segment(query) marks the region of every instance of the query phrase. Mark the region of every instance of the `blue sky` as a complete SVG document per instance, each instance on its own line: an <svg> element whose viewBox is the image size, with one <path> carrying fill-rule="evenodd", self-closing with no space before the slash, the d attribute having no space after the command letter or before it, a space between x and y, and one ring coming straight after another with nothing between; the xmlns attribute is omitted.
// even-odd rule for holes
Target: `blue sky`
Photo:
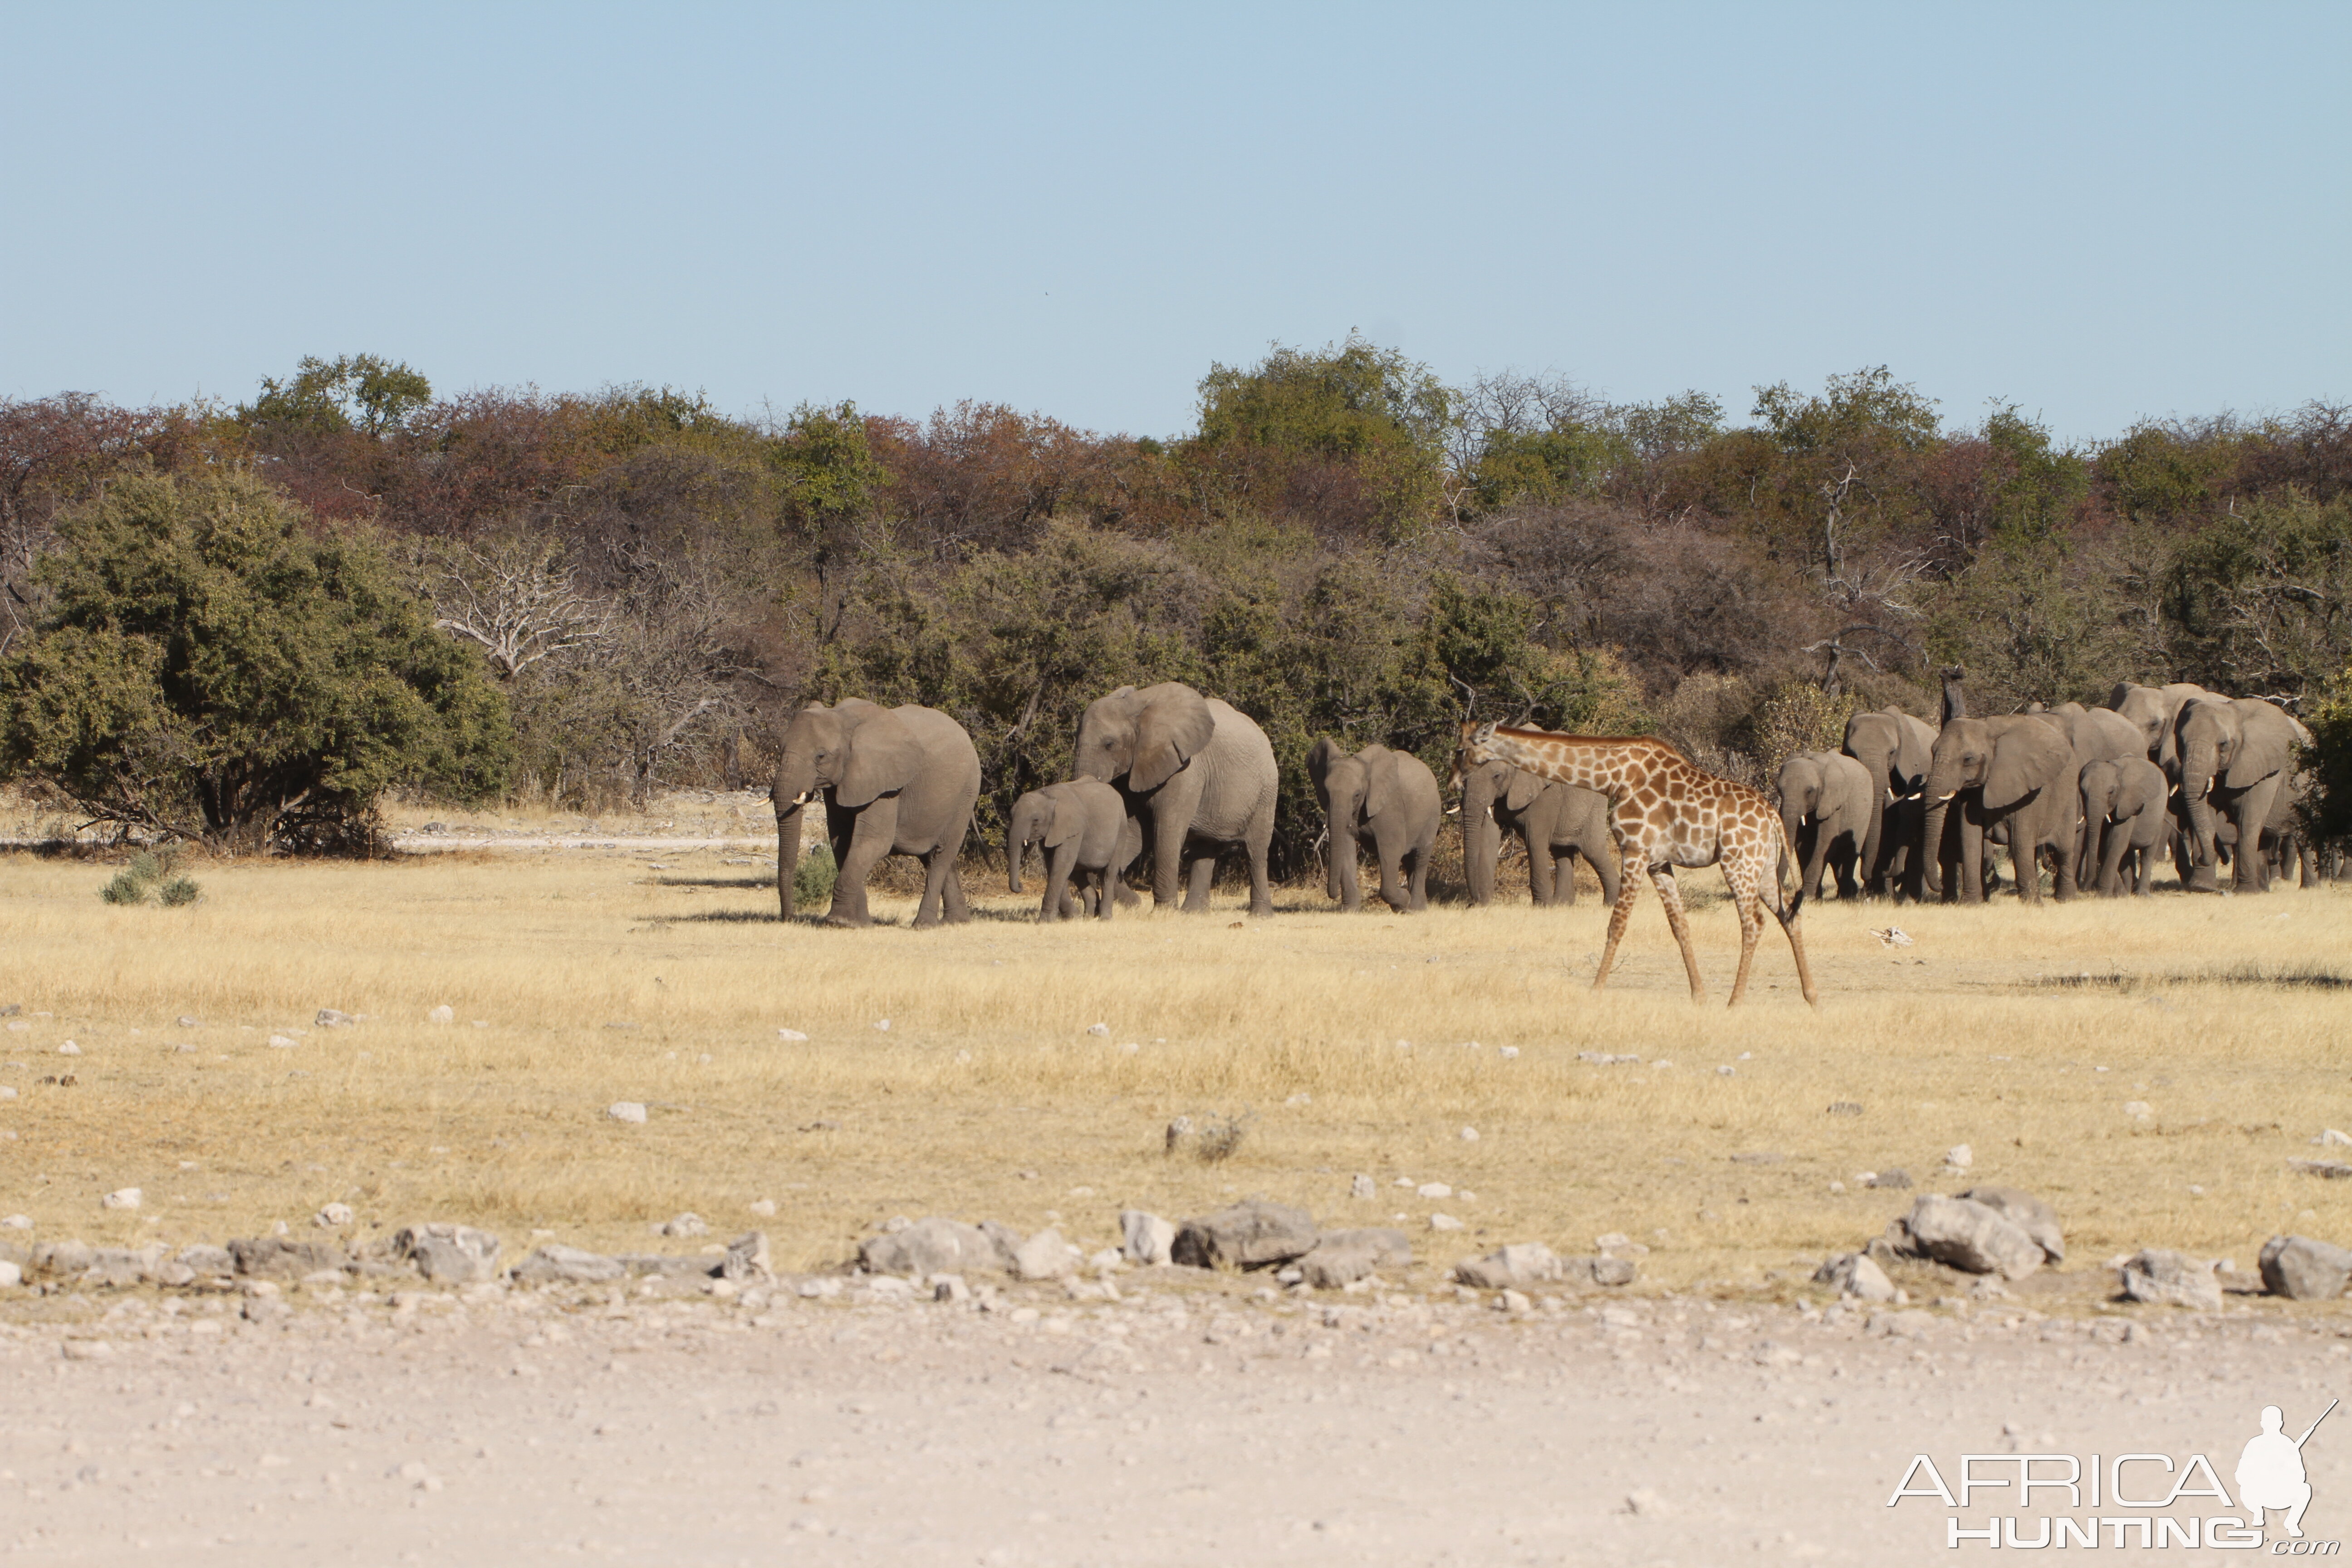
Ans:
<svg viewBox="0 0 2352 1568"><path fill-rule="evenodd" d="M703 390L730 412L821 399L913 415L961 397L1001 400L1094 428L1165 435L1188 428L1206 367L1360 330L1456 379L1506 367L1561 373L1621 400L1704 389L1744 416L1756 385L1885 363L1971 424L1992 397L2016 401L2070 439L2115 435L2139 416L2278 410L2351 395L2352 7L2331 5L0 5L11 82L0 108L0 396L87 389L125 402L245 396L304 354L375 352L414 363L443 391L530 383L552 391L637 381Z"/></svg>

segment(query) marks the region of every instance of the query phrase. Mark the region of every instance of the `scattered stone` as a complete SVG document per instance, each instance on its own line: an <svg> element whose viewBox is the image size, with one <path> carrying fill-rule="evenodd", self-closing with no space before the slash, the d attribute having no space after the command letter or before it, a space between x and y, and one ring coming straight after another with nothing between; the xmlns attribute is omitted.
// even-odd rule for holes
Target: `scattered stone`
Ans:
<svg viewBox="0 0 2352 1568"><path fill-rule="evenodd" d="M780 1040L790 1043L800 1043L806 1042L810 1037L803 1032L787 1027L780 1027L777 1031L777 1037Z"/></svg>
<svg viewBox="0 0 2352 1568"><path fill-rule="evenodd" d="M1430 1200L1441 1200L1452 1197L1454 1190L1447 1184L1436 1182L1421 1184L1416 1190L1416 1196Z"/></svg>
<svg viewBox="0 0 2352 1568"><path fill-rule="evenodd" d="M562 1245L541 1245L515 1268L513 1278L522 1283L602 1283L622 1278L628 1270L619 1259Z"/></svg>
<svg viewBox="0 0 2352 1568"><path fill-rule="evenodd" d="M1167 1125L1164 1134L1164 1152L1171 1156L1178 1152L1184 1140L1192 1134L1194 1126L1190 1116L1178 1115Z"/></svg>
<svg viewBox="0 0 2352 1568"><path fill-rule="evenodd" d="M1587 1051L1580 1051L1577 1058L1580 1061L1599 1065L1640 1065L1642 1058L1637 1055Z"/></svg>
<svg viewBox="0 0 2352 1568"><path fill-rule="evenodd" d="M1318 1239L1317 1228L1307 1211L1253 1198L1210 1215L1187 1220L1180 1228L1171 1249L1173 1262L1192 1267L1250 1268L1294 1261L1312 1249Z"/></svg>
<svg viewBox="0 0 2352 1568"><path fill-rule="evenodd" d="M294 1039L283 1035L273 1033L268 1037L267 1044L270 1048L293 1048L297 1043Z"/></svg>
<svg viewBox="0 0 2352 1568"><path fill-rule="evenodd" d="M1736 1153L1729 1156L1730 1163L1758 1165L1767 1165L1783 1163L1787 1157L1780 1152L1754 1152Z"/></svg>
<svg viewBox="0 0 2352 1568"><path fill-rule="evenodd" d="M62 1342L61 1352L63 1359L73 1361L100 1361L111 1359L113 1348L110 1342L100 1339L68 1340Z"/></svg>
<svg viewBox="0 0 2352 1568"><path fill-rule="evenodd" d="M1010 1247L990 1230L939 1216L929 1216L897 1233L869 1237L860 1246L859 1267L867 1274L925 1278L940 1273L1007 1272L1021 1237L1001 1226L996 1229L1012 1241Z"/></svg>
<svg viewBox="0 0 2352 1568"><path fill-rule="evenodd" d="M78 1278L96 1264L96 1249L79 1240L39 1244L33 1250L31 1261L34 1272L61 1279Z"/></svg>
<svg viewBox="0 0 2352 1568"><path fill-rule="evenodd" d="M1452 1215L1441 1212L1429 1215L1428 1225L1432 1230L1441 1232L1453 1232L1465 1228L1465 1222Z"/></svg>
<svg viewBox="0 0 2352 1568"><path fill-rule="evenodd" d="M2352 1179L2352 1163L2294 1159L2287 1162L2290 1167L2326 1179Z"/></svg>
<svg viewBox="0 0 2352 1568"><path fill-rule="evenodd" d="M665 1237L682 1239L702 1236L708 1233L709 1226L699 1215L690 1212L678 1214L667 1222L656 1222L653 1227L654 1233Z"/></svg>
<svg viewBox="0 0 2352 1568"><path fill-rule="evenodd" d="M1510 1060L1517 1059L1520 1054L1520 1048L1514 1046L1507 1046L1499 1047L1498 1054L1502 1059Z"/></svg>
<svg viewBox="0 0 2352 1568"><path fill-rule="evenodd" d="M972 1293L967 1282L959 1275L948 1273L931 1276L929 1281L932 1290L932 1298L935 1301L959 1303L971 1300Z"/></svg>
<svg viewBox="0 0 2352 1568"><path fill-rule="evenodd" d="M16 1262L0 1260L0 1289L14 1289L21 1286L23 1279L22 1268Z"/></svg>
<svg viewBox="0 0 2352 1568"><path fill-rule="evenodd" d="M2333 1300L2342 1297L2352 1276L2352 1252L2314 1238L2276 1235L2263 1246L2258 1260L2263 1281L2271 1293L2297 1300Z"/></svg>
<svg viewBox="0 0 2352 1568"><path fill-rule="evenodd" d="M1936 1260L1974 1274L1998 1273L2009 1279L2021 1279L2041 1268L2045 1256L2042 1246L1998 1210L1983 1203L1925 1194L1916 1200L1904 1223L1923 1253Z"/></svg>
<svg viewBox="0 0 2352 1568"><path fill-rule="evenodd" d="M1097 1023L1088 1026L1085 1032L1091 1037L1107 1037L1110 1032L1109 1026L1105 1023Z"/></svg>
<svg viewBox="0 0 2352 1568"><path fill-rule="evenodd" d="M203 1027L200 1020L193 1016L184 1015L177 1017L175 1021L178 1027L191 1029Z"/></svg>
<svg viewBox="0 0 2352 1568"><path fill-rule="evenodd" d="M1363 1227L1321 1233L1313 1248L1299 1259L1298 1270L1304 1282L1316 1289L1337 1289L1386 1268L1409 1268L1413 1260L1410 1241L1402 1231L1386 1227Z"/></svg>
<svg viewBox="0 0 2352 1568"><path fill-rule="evenodd" d="M339 1027L353 1026L362 1021L359 1016L348 1014L333 1008L320 1008L314 1018L314 1026L326 1027Z"/></svg>
<svg viewBox="0 0 2352 1568"><path fill-rule="evenodd" d="M1480 1135L1474 1127L1465 1126L1460 1130L1458 1136L1461 1141L1466 1142L1475 1142L1479 1141Z"/></svg>
<svg viewBox="0 0 2352 1568"><path fill-rule="evenodd" d="M1125 1210L1119 1215L1123 1242L1123 1250L1127 1260L1139 1266L1165 1265L1171 1262L1176 1229L1173 1224L1159 1215L1139 1210Z"/></svg>
<svg viewBox="0 0 2352 1568"><path fill-rule="evenodd" d="M354 1217L354 1212L350 1205L338 1202L327 1204L313 1217L314 1225L320 1227L336 1227L350 1225Z"/></svg>
<svg viewBox="0 0 2352 1568"><path fill-rule="evenodd" d="M1461 1260L1454 1267L1453 1277L1458 1283L1478 1289L1498 1289L1558 1281L1567 1272L1566 1263L1549 1247L1539 1243L1507 1245L1484 1258ZM1590 1272L1588 1261L1583 1271Z"/></svg>
<svg viewBox="0 0 2352 1568"><path fill-rule="evenodd" d="M1735 1068L1728 1065L1719 1065L1715 1070L1717 1076L1727 1078L1735 1077Z"/></svg>
<svg viewBox="0 0 2352 1568"><path fill-rule="evenodd" d="M437 1026L454 1026L455 1016L454 1009L446 1005L439 1005L430 1009L427 1015L428 1023Z"/></svg>
<svg viewBox="0 0 2352 1568"><path fill-rule="evenodd" d="M323 1242L296 1242L273 1237L233 1239L226 1249L234 1273L249 1279L298 1280L306 1275L326 1269L341 1269L347 1258L341 1247ZM205 1273L193 1255L198 1248L184 1248L178 1260Z"/></svg>
<svg viewBox="0 0 2352 1568"><path fill-rule="evenodd" d="M57 1054L68 1057L77 1057L84 1053L75 1041L68 1039L57 1047Z"/></svg>
<svg viewBox="0 0 2352 1568"><path fill-rule="evenodd" d="M2352 1135L2328 1127L2310 1141L2314 1144L2326 1146L2352 1146Z"/></svg>
<svg viewBox="0 0 2352 1568"><path fill-rule="evenodd" d="M0 1100L11 1100L18 1098L18 1091L12 1087L5 1086L0 1086Z"/></svg>
<svg viewBox="0 0 2352 1568"><path fill-rule="evenodd" d="M746 1282L768 1280L773 1278L769 1241L765 1232L755 1230L739 1237L730 1244L719 1266L719 1275L724 1279L740 1285Z"/></svg>
<svg viewBox="0 0 2352 1568"><path fill-rule="evenodd" d="M1632 1247L1631 1238L1623 1232L1610 1232L1596 1237L1594 1243L1596 1249L1604 1251Z"/></svg>
<svg viewBox="0 0 2352 1568"><path fill-rule="evenodd" d="M1013 1271L1017 1279L1034 1281L1063 1279L1076 1271L1080 1257L1078 1251L1063 1239L1056 1228L1049 1227L1034 1234L1020 1246L1014 1253Z"/></svg>
<svg viewBox="0 0 2352 1568"><path fill-rule="evenodd" d="M2134 1100L2126 1102L2122 1109L2124 1114L2136 1120L2148 1119L2154 1113L2148 1102Z"/></svg>
<svg viewBox="0 0 2352 1568"><path fill-rule="evenodd" d="M1665 1500L1653 1489L1643 1488L1632 1490L1626 1496L1624 1511L1628 1514L1642 1517L1662 1518L1670 1516L1674 1510Z"/></svg>
<svg viewBox="0 0 2352 1568"><path fill-rule="evenodd" d="M772 1217L777 1213L777 1205L772 1199L761 1198L753 1202L748 1205L750 1212L760 1217Z"/></svg>
<svg viewBox="0 0 2352 1568"><path fill-rule="evenodd" d="M1605 1287L1620 1287L1632 1284L1637 1277L1637 1265L1631 1259L1607 1256L1563 1260L1567 1277L1576 1279L1580 1272L1588 1273L1594 1284Z"/></svg>
<svg viewBox="0 0 2352 1568"><path fill-rule="evenodd" d="M1878 1264L1864 1253L1848 1253L1829 1258L1814 1274L1813 1282L1833 1286L1843 1295L1871 1302L1891 1302L1896 1295L1895 1288Z"/></svg>
<svg viewBox="0 0 2352 1568"><path fill-rule="evenodd" d="M142 1205L143 1195L141 1188L126 1187L104 1194L101 1199L101 1207L110 1210L138 1210Z"/></svg>
<svg viewBox="0 0 2352 1568"><path fill-rule="evenodd" d="M891 1020L887 1018L882 1018L874 1023L873 1027L879 1032L888 1032L891 1027Z"/></svg>
<svg viewBox="0 0 2352 1568"><path fill-rule="evenodd" d="M1948 1151L1944 1158L1945 1164L1954 1171L1965 1171L1973 1165L1973 1153L1971 1146L1964 1143L1954 1147Z"/></svg>
<svg viewBox="0 0 2352 1568"><path fill-rule="evenodd" d="M1357 1200L1367 1200L1376 1196L1376 1187L1372 1177L1366 1173L1357 1173L1352 1177L1350 1186L1350 1197Z"/></svg>
<svg viewBox="0 0 2352 1568"><path fill-rule="evenodd" d="M2048 1262L2063 1263L2065 1255L2063 1233L2055 1211L2046 1202L2012 1187L1996 1186L1977 1186L1957 1194L1960 1199L1979 1203L1994 1210L2027 1234L2042 1248Z"/></svg>
<svg viewBox="0 0 2352 1568"><path fill-rule="evenodd" d="M1910 1189L1914 1184L1906 1171L1898 1168L1883 1173L1874 1173L1863 1184L1874 1188L1901 1190Z"/></svg>
<svg viewBox="0 0 2352 1568"><path fill-rule="evenodd" d="M1864 1114L1864 1109L1862 1103L1848 1100L1833 1101L1826 1108L1826 1114L1835 1117L1858 1117Z"/></svg>
<svg viewBox="0 0 2352 1568"><path fill-rule="evenodd" d="M18 1214L0 1218L0 1228L18 1230L30 1230L34 1228L34 1223L29 1215Z"/></svg>
<svg viewBox="0 0 2352 1568"><path fill-rule="evenodd" d="M193 1275L212 1278L228 1277L236 1271L235 1256L226 1248L206 1244L195 1244L183 1248L173 1259L177 1264L191 1270Z"/></svg>
<svg viewBox="0 0 2352 1568"><path fill-rule="evenodd" d="M2142 1250L2126 1262L2119 1272L2122 1293L2133 1301L2179 1306L2206 1310L2218 1310L2223 1303L2221 1283L2211 1269L2173 1251L2154 1248Z"/></svg>
<svg viewBox="0 0 2352 1568"><path fill-rule="evenodd" d="M1924 1339L1936 1322L1933 1314L1922 1309L1913 1309L1872 1314L1864 1326L1865 1333L1900 1338Z"/></svg>
<svg viewBox="0 0 2352 1568"><path fill-rule="evenodd" d="M617 1101L609 1106L606 1113L609 1119L626 1123L642 1124L647 1122L647 1108L641 1102Z"/></svg>
<svg viewBox="0 0 2352 1568"><path fill-rule="evenodd" d="M446 1222L436 1222L403 1229L394 1237L394 1255L413 1260L428 1281L464 1284L497 1279L497 1261L501 1247L500 1239L491 1233Z"/></svg>

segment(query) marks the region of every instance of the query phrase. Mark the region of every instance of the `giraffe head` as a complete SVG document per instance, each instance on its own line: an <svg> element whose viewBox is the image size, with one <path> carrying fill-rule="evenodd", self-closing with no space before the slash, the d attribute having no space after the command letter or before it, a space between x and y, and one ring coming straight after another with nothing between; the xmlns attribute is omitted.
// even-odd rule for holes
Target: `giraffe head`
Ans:
<svg viewBox="0 0 2352 1568"><path fill-rule="evenodd" d="M1447 787L1456 790L1461 789L1468 770L1497 754L1493 749L1496 726L1493 721L1480 723L1465 721L1460 725L1460 739Z"/></svg>

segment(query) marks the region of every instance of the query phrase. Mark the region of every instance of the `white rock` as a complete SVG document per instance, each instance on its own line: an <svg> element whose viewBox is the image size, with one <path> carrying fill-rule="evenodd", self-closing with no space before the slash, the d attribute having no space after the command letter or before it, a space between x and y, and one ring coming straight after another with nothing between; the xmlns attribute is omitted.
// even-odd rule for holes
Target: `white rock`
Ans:
<svg viewBox="0 0 2352 1568"><path fill-rule="evenodd" d="M777 1205L772 1199L764 1198L755 1201L749 1205L750 1212L760 1217L772 1217L777 1211Z"/></svg>
<svg viewBox="0 0 2352 1568"><path fill-rule="evenodd" d="M777 1038L786 1042L806 1042L810 1037L803 1032L787 1027L780 1027L777 1031Z"/></svg>
<svg viewBox="0 0 2352 1568"><path fill-rule="evenodd" d="M1094 1252L1087 1259L1087 1266L1098 1272L1114 1270L1120 1267L1125 1260L1123 1252L1120 1248L1106 1247Z"/></svg>
<svg viewBox="0 0 2352 1568"><path fill-rule="evenodd" d="M1087 1026L1086 1033L1090 1036L1107 1037L1110 1032L1109 1027L1107 1023L1098 1023Z"/></svg>
<svg viewBox="0 0 2352 1568"><path fill-rule="evenodd" d="M28 1215L16 1214L0 1219L0 1228L18 1230L30 1230L34 1228L34 1223Z"/></svg>
<svg viewBox="0 0 2352 1568"><path fill-rule="evenodd" d="M1628 1247L1631 1243L1631 1238L1627 1234L1620 1232L1611 1232L1597 1237L1594 1243L1596 1249L1602 1250Z"/></svg>
<svg viewBox="0 0 2352 1568"><path fill-rule="evenodd" d="M1466 1142L1476 1142L1480 1136L1475 1127L1465 1126L1461 1128L1458 1136L1461 1141Z"/></svg>
<svg viewBox="0 0 2352 1568"><path fill-rule="evenodd" d="M1358 1173L1352 1177L1350 1187L1350 1197L1360 1200L1367 1200L1375 1196L1376 1189L1373 1179L1369 1173Z"/></svg>
<svg viewBox="0 0 2352 1568"><path fill-rule="evenodd" d="M175 1020L177 1026L184 1028L197 1028L202 1026L200 1020L191 1016L180 1016Z"/></svg>
<svg viewBox="0 0 2352 1568"><path fill-rule="evenodd" d="M877 1032L888 1032L891 1027L891 1020L887 1018L883 1018L876 1021L873 1026Z"/></svg>
<svg viewBox="0 0 2352 1568"><path fill-rule="evenodd" d="M74 1057L83 1054L81 1048L75 1041L69 1039L63 1042L57 1049L57 1055Z"/></svg>
<svg viewBox="0 0 2352 1568"><path fill-rule="evenodd" d="M2137 1100L2126 1102L2122 1109L2125 1115L2137 1119L2147 1118L2152 1116L2152 1108L2147 1102Z"/></svg>
<svg viewBox="0 0 2352 1568"><path fill-rule="evenodd" d="M340 1027L352 1026L361 1022L361 1016L345 1013L337 1009L321 1007L314 1016L314 1026L324 1027Z"/></svg>
<svg viewBox="0 0 2352 1568"><path fill-rule="evenodd" d="M283 1035L272 1033L268 1037L267 1043L270 1048L292 1048L298 1044L295 1040Z"/></svg>
<svg viewBox="0 0 2352 1568"><path fill-rule="evenodd" d="M18 1092L16 1089L6 1086L0 1086L0 1100L11 1100L18 1098Z"/></svg>
<svg viewBox="0 0 2352 1568"><path fill-rule="evenodd" d="M1944 1163L1948 1167L1957 1170L1967 1170L1973 1164L1973 1152L1970 1146L1965 1143L1952 1147L1944 1157Z"/></svg>
<svg viewBox="0 0 2352 1568"><path fill-rule="evenodd" d="M1499 1056L1504 1059L1517 1059L1520 1054L1519 1047L1507 1046L1499 1048Z"/></svg>
<svg viewBox="0 0 2352 1568"><path fill-rule="evenodd" d="M969 1300L972 1294L967 1282L961 1276L951 1273L938 1273L929 1278L934 1300L945 1302L961 1302Z"/></svg>
<svg viewBox="0 0 2352 1568"><path fill-rule="evenodd" d="M13 1262L0 1260L0 1288L16 1288L22 1284L22 1271L20 1266Z"/></svg>
<svg viewBox="0 0 2352 1568"><path fill-rule="evenodd" d="M126 1187L105 1194L101 1200L102 1207L110 1210L138 1210L142 1205L143 1195L142 1189L135 1187Z"/></svg>
<svg viewBox="0 0 2352 1568"><path fill-rule="evenodd" d="M1717 1076L1727 1078L1735 1076L1735 1068L1728 1065L1719 1065L1715 1070Z"/></svg>
<svg viewBox="0 0 2352 1568"><path fill-rule="evenodd" d="M427 1015L427 1021L431 1024L438 1026L453 1026L455 1019L454 1008L446 1005L440 1005L430 1009Z"/></svg>
<svg viewBox="0 0 2352 1568"><path fill-rule="evenodd" d="M2321 1134L2311 1141L2313 1143L2328 1146L2352 1146L2352 1136L2335 1129L2324 1129Z"/></svg>
<svg viewBox="0 0 2352 1568"><path fill-rule="evenodd" d="M1437 1181L1421 1184L1415 1189L1417 1197L1432 1200L1442 1200L1453 1196L1453 1188L1447 1184Z"/></svg>
<svg viewBox="0 0 2352 1568"><path fill-rule="evenodd" d="M707 1234L709 1226L698 1215L684 1211L668 1221L658 1223L653 1227L656 1235L678 1238L688 1238Z"/></svg>
<svg viewBox="0 0 2352 1568"><path fill-rule="evenodd" d="M1172 1223L1156 1215L1138 1210L1126 1210L1119 1215L1125 1254L1129 1261L1140 1266L1163 1265L1170 1262L1176 1228Z"/></svg>
<svg viewBox="0 0 2352 1568"><path fill-rule="evenodd" d="M313 1217L314 1225L322 1228L347 1226L352 1222L354 1212L350 1205L338 1202L325 1205Z"/></svg>
<svg viewBox="0 0 2352 1568"><path fill-rule="evenodd" d="M1076 1269L1078 1259L1076 1249L1069 1246L1053 1226L1034 1234L1014 1251L1013 1272L1017 1278L1026 1280L1045 1280L1063 1278Z"/></svg>
<svg viewBox="0 0 2352 1568"><path fill-rule="evenodd" d="M1443 1212L1431 1214L1428 1222L1431 1229L1443 1232L1457 1231L1465 1228L1465 1222Z"/></svg>
<svg viewBox="0 0 2352 1568"><path fill-rule="evenodd" d="M647 1121L647 1109L642 1102L618 1101L608 1107L606 1114L611 1120L628 1123L642 1124Z"/></svg>

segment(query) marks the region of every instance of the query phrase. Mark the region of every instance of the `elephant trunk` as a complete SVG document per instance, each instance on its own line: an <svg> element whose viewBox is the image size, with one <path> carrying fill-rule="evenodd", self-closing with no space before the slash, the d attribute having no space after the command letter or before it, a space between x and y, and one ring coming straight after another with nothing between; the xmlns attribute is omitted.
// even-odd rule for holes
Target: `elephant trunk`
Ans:
<svg viewBox="0 0 2352 1568"><path fill-rule="evenodd" d="M2215 750L2209 742L2188 747L2181 759L2179 790L2189 825L2193 868L2189 885L2193 890L2210 890L2215 886L2218 859L2216 839L2217 812L2210 797L2214 780Z"/></svg>
<svg viewBox="0 0 2352 1568"><path fill-rule="evenodd" d="M1006 852L1008 867L1009 891L1013 894L1025 893L1023 879L1023 870L1028 847L1028 837L1025 824L1017 820L1008 826L1006 839Z"/></svg>
<svg viewBox="0 0 2352 1568"><path fill-rule="evenodd" d="M1948 901L1958 897L1958 891L1946 884L1945 870L1948 864L1957 864L1958 858L1956 852L1948 862L1946 840L1948 811L1956 796L1937 794L1936 784L1931 779L1925 806L1919 849L1924 887L1927 893Z"/></svg>
<svg viewBox="0 0 2352 1568"><path fill-rule="evenodd" d="M778 889L781 917L789 921L795 914L795 876L798 864L803 819L803 809L796 805L785 806L786 797L781 794L781 780L777 802L781 808L778 813Z"/></svg>
<svg viewBox="0 0 2352 1568"><path fill-rule="evenodd" d="M1465 789L1462 812L1462 826L1465 846L1465 868L1471 903L1483 906L1492 900L1500 847L1500 830L1493 816L1491 798L1474 789Z"/></svg>
<svg viewBox="0 0 2352 1568"><path fill-rule="evenodd" d="M1889 770L1883 765L1874 770L1874 783L1869 794L1869 812L1860 855L1861 876L1866 892L1874 898L1885 892L1885 875L1882 864L1888 790L1887 781Z"/></svg>

